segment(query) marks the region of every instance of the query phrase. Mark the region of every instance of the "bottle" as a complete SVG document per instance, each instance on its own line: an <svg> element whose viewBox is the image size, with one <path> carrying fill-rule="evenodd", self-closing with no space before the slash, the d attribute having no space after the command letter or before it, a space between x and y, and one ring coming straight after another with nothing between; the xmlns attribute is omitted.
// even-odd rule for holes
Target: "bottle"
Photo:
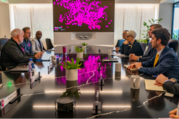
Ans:
<svg viewBox="0 0 179 119"><path fill-rule="evenodd" d="M35 68L34 63L32 58L30 58L29 65L29 70L31 71Z"/></svg>

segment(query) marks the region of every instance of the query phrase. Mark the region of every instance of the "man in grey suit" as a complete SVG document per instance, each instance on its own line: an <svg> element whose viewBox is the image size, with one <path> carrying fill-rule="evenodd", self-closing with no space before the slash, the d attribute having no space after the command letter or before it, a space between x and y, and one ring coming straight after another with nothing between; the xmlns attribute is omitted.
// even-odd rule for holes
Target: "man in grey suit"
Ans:
<svg viewBox="0 0 179 119"><path fill-rule="evenodd" d="M41 39L42 35L42 32L41 31L37 31L36 33L36 37L32 40L32 49L34 53L42 52L46 50L45 49L40 39Z"/></svg>
<svg viewBox="0 0 179 119"><path fill-rule="evenodd" d="M146 61L153 57L156 52L157 51L153 48L152 47L151 43L149 43L145 50L144 55L142 56L137 56L133 54L130 54L130 55L129 59L134 61L138 61L141 62ZM161 28L163 27L159 24L153 24L150 26L150 30L148 32L150 38L152 38L152 31L159 28Z"/></svg>

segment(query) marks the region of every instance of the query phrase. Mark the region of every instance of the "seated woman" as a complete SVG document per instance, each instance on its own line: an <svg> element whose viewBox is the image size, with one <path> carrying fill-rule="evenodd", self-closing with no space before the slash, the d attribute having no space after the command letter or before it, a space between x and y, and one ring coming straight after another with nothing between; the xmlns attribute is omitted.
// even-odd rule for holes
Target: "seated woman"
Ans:
<svg viewBox="0 0 179 119"><path fill-rule="evenodd" d="M134 54L138 56L142 56L143 54L143 50L141 44L140 46L140 42L139 44L135 39L136 35L136 32L132 30L131 30L127 32L126 39L123 43L121 50L121 54L129 55L130 54ZM129 44L130 42L130 46Z"/></svg>

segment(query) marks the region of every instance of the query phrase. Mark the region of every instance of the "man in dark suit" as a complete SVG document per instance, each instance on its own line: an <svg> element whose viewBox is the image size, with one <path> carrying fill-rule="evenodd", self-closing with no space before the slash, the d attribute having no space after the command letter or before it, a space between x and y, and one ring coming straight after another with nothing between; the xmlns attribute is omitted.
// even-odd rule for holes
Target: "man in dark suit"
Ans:
<svg viewBox="0 0 179 119"><path fill-rule="evenodd" d="M170 79L162 74L161 74L156 78L155 82L156 81L155 85L162 86L163 86L163 89L170 93L172 93L176 95L179 95L179 84L178 84L176 79L174 78L172 78Z"/></svg>
<svg viewBox="0 0 179 119"><path fill-rule="evenodd" d="M130 55L129 59L134 61L138 61L141 62L146 61L153 57L156 52L157 51L153 48L152 47L151 43L147 43L149 44L147 45L143 56L137 56L133 54L130 54ZM159 24L153 24L150 26L150 30L148 31L149 37L150 38L152 38L152 31L159 28L161 28L163 27Z"/></svg>
<svg viewBox="0 0 179 119"><path fill-rule="evenodd" d="M168 77L169 78L174 78L179 79L179 65L178 58L175 52L167 46L168 42L170 39L170 34L167 29L161 28L160 29L154 30L152 33L152 41L151 39L152 48L156 49L157 51L157 52L150 60L143 62L131 64L128 68L130 69L132 68L136 68L141 72L151 75L157 75L162 74Z"/></svg>
<svg viewBox="0 0 179 119"><path fill-rule="evenodd" d="M41 52L45 51L45 49L41 41L42 36L42 32L41 31L37 31L36 33L36 37L32 40L32 49L35 54L39 52Z"/></svg>
<svg viewBox="0 0 179 119"><path fill-rule="evenodd" d="M128 30L125 30L122 35L123 37L123 39L118 40L117 44L116 45L116 51L119 51L120 48L121 50L122 46L122 42L126 40L126 37ZM120 41L122 41L121 44L120 46Z"/></svg>
<svg viewBox="0 0 179 119"><path fill-rule="evenodd" d="M32 48L32 44L30 40L31 35L31 31L29 27L24 27L23 29L24 35L24 39L22 44L21 44L23 48L24 48L26 53L34 55L32 54L34 54Z"/></svg>
<svg viewBox="0 0 179 119"><path fill-rule="evenodd" d="M135 39L136 35L136 32L132 30L131 30L127 32L126 40L124 41L122 46L121 53L121 54L130 55L128 54L132 53L136 55L139 56L143 55L143 50L141 44L140 46L140 42L139 44ZM130 46L129 44L130 42Z"/></svg>
<svg viewBox="0 0 179 119"><path fill-rule="evenodd" d="M11 37L13 37L3 46L1 54L2 58L1 56L1 63L5 70L10 69L15 67L19 64L24 63L28 63L31 57L33 60L40 59L42 57L42 53L39 53L34 56L32 55L28 56L25 52L25 48L24 50L20 45L23 41L23 36L24 34L22 30L18 29L14 29L11 33Z"/></svg>

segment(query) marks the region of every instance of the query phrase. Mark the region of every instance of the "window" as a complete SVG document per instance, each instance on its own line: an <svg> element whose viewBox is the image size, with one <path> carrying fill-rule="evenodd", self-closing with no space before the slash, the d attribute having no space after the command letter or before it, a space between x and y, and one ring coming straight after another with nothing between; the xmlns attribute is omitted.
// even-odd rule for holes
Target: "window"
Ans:
<svg viewBox="0 0 179 119"><path fill-rule="evenodd" d="M173 26L172 31L172 39L179 40L179 3L175 3L173 6L173 25L172 28Z"/></svg>
<svg viewBox="0 0 179 119"><path fill-rule="evenodd" d="M45 5L37 4L13 4L15 5L10 5L11 10L9 11L13 12L11 14L11 30L15 28L19 28L21 29L25 27L30 27L31 29L31 38L34 38L37 31L42 31L42 41L45 46L45 39L48 38L52 39L52 43L53 41L53 16L52 5L50 4L43 4Z"/></svg>

